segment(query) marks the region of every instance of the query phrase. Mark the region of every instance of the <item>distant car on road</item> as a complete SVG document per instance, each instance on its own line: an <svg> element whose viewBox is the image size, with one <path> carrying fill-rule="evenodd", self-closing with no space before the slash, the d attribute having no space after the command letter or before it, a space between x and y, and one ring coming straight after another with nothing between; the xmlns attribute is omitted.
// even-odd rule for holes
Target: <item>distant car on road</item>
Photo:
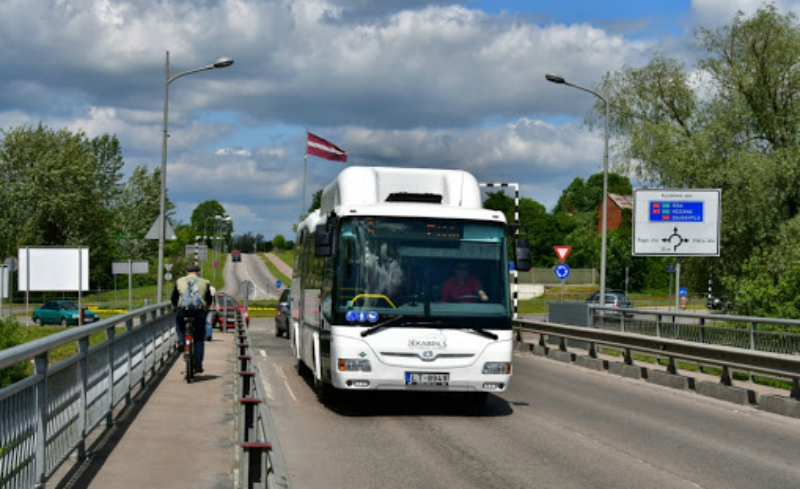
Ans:
<svg viewBox="0 0 800 489"><path fill-rule="evenodd" d="M610 289L605 290L605 300L603 306L627 309L633 308L633 305L624 292L625 291ZM586 304L599 305L599 299L600 293L598 290L586 299ZM631 312L626 312L623 314L627 317L633 316Z"/></svg>
<svg viewBox="0 0 800 489"><path fill-rule="evenodd" d="M56 300L47 302L42 306L33 310L32 315L33 322L38 325L49 324L60 324L61 326L78 325L80 316L80 310L76 301L66 300ZM99 320L99 314L84 308L84 324L88 324Z"/></svg>
<svg viewBox="0 0 800 489"><path fill-rule="evenodd" d="M240 250L232 250L231 254L233 263L234 262L241 262L241 254Z"/></svg>
<svg viewBox="0 0 800 489"><path fill-rule="evenodd" d="M283 290L279 298L275 316L275 335L280 337L281 336L289 337L289 322L291 315L290 290L292 289L288 288Z"/></svg>
<svg viewBox="0 0 800 489"><path fill-rule="evenodd" d="M239 311L245 323L249 326L250 317L244 306L237 301L234 297L224 293L216 293L216 308L212 323L212 327L217 327L222 331L226 331L227 328L236 327L236 312Z"/></svg>

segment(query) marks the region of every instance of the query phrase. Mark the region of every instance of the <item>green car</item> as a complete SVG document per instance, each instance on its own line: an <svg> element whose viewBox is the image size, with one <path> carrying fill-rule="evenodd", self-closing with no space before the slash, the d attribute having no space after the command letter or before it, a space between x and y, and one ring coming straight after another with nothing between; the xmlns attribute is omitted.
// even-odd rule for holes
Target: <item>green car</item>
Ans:
<svg viewBox="0 0 800 489"><path fill-rule="evenodd" d="M38 325L49 324L59 324L62 326L75 325L79 325L80 310L76 301L68 300L47 301L42 307L34 309L32 316L33 322ZM85 308L84 315L84 324L92 323L99 320L99 315Z"/></svg>

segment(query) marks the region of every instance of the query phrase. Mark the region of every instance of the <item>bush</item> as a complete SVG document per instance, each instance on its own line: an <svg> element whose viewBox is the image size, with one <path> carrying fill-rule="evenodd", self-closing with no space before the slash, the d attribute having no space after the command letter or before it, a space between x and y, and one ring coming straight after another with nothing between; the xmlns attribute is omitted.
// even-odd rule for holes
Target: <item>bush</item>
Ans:
<svg viewBox="0 0 800 489"><path fill-rule="evenodd" d="M16 319L12 317L0 318L0 351L22 344L25 340L23 331ZM24 378L29 374L25 362L0 370L0 388L5 387Z"/></svg>

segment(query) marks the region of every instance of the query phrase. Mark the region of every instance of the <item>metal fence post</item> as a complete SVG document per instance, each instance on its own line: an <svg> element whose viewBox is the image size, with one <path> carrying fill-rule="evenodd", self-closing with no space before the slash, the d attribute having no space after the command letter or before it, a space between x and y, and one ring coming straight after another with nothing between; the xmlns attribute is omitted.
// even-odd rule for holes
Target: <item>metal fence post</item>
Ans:
<svg viewBox="0 0 800 489"><path fill-rule="evenodd" d="M661 329L662 315L657 313L656 318L656 325L655 323L656 331L656 337L661 337Z"/></svg>
<svg viewBox="0 0 800 489"><path fill-rule="evenodd" d="M78 351L82 358L78 364L79 386L79 396L78 429L81 435L81 439L77 448L77 456L78 460L84 460L86 457L86 448L85 441L88 434L87 431L88 408L87 398L89 373L88 370L88 361L89 339L87 336L78 340Z"/></svg>
<svg viewBox="0 0 800 489"><path fill-rule="evenodd" d="M107 346L106 347L108 386L108 402L106 416L106 426L109 427L113 426L114 422L113 418L114 398L114 349L116 344L115 341L115 327L113 326L106 329Z"/></svg>
<svg viewBox="0 0 800 489"><path fill-rule="evenodd" d="M46 472L47 414L47 381L49 358L49 351L35 357L34 362L34 367L35 375L41 376L36 388L36 401L37 423L36 433L35 460L36 479L39 487L44 487L46 480L45 476Z"/></svg>
<svg viewBox="0 0 800 489"><path fill-rule="evenodd" d="M755 350L756 346L755 335L755 331L757 326L755 321L750 321L749 326L750 324L750 329L749 333L750 339L750 348L751 350Z"/></svg>
<svg viewBox="0 0 800 489"><path fill-rule="evenodd" d="M701 343L705 343L705 318L699 318L699 342Z"/></svg>

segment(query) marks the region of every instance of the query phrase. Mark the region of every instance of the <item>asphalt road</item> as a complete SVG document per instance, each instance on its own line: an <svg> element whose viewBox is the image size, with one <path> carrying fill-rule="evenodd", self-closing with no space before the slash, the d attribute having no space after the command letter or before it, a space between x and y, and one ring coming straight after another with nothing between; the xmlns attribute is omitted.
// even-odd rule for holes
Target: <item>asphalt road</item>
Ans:
<svg viewBox="0 0 800 489"><path fill-rule="evenodd" d="M508 392L490 396L483 411L471 412L463 406L461 396L390 393L352 397L325 407L317 401L309 379L298 376L288 340L274 337L272 319L253 322L250 334L294 488L398 488L658 488L787 488L800 486L800 419L783 417L711 399L521 353L515 357L514 376Z"/></svg>
<svg viewBox="0 0 800 489"><path fill-rule="evenodd" d="M239 290L239 284L245 281L249 281L253 283L255 290L248 300L277 299L275 284L277 279L270 272L261 258L257 254L242 253L242 262L233 262L230 256L228 256L225 268L225 283L224 292L241 299L242 295Z"/></svg>

